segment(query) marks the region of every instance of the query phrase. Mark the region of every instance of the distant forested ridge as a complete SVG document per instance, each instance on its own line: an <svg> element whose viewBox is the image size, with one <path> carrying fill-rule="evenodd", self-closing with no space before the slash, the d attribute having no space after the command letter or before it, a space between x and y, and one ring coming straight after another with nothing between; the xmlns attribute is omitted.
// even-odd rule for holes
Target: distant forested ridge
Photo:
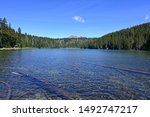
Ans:
<svg viewBox="0 0 150 117"><path fill-rule="evenodd" d="M85 48L104 49L125 49L144 50L150 50L150 23L147 23L143 24L133 27L119 31L108 34L103 36L99 38L94 38L78 37L74 37L55 39L46 37L42 37L26 34L28 33L23 34L20 27L19 27L17 31L12 28L10 23L9 25L5 17L4 19L0 19L0 48L10 48L17 47L21 48L25 47L40 48L68 48L66 47L73 48Z"/></svg>
<svg viewBox="0 0 150 117"><path fill-rule="evenodd" d="M150 50L150 23L146 23L144 24L143 24L129 28L114 32L103 36L94 40L90 41L86 44L85 48L94 48L99 49L97 48L104 49L125 49L142 50Z"/></svg>

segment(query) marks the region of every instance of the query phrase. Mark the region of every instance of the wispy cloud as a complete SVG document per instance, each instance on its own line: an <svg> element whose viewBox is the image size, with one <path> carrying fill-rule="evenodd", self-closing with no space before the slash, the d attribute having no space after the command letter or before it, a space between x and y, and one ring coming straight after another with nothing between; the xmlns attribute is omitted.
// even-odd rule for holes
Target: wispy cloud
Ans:
<svg viewBox="0 0 150 117"><path fill-rule="evenodd" d="M143 19L147 20L150 19L150 16L149 15L145 15L145 18Z"/></svg>
<svg viewBox="0 0 150 117"><path fill-rule="evenodd" d="M81 23L85 23L85 21L82 17L78 16L75 16L71 18L76 21Z"/></svg>

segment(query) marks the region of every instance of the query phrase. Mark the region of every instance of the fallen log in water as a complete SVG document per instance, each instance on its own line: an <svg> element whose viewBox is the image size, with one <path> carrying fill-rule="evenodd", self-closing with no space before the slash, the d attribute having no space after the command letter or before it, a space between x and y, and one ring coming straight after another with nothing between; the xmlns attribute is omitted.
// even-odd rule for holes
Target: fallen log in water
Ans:
<svg viewBox="0 0 150 117"><path fill-rule="evenodd" d="M92 62L88 63L89 62L85 62L83 63L90 64L103 67L106 68L115 69L119 70L124 71L135 73L146 75L150 76L150 72L143 71L132 69L125 68L121 68L113 66L106 65L93 63Z"/></svg>
<svg viewBox="0 0 150 117"><path fill-rule="evenodd" d="M70 93L62 89L55 86L52 86L38 79L22 73L18 72L12 72L12 73L21 77L23 77L35 84L45 91L50 94L55 94L59 97L63 99L70 100L75 99L79 99L79 95Z"/></svg>
<svg viewBox="0 0 150 117"><path fill-rule="evenodd" d="M8 100L11 98L11 88L9 84L3 81L0 81L0 83L4 84L8 89L8 91L7 95L5 99Z"/></svg>
<svg viewBox="0 0 150 117"><path fill-rule="evenodd" d="M132 69L120 68L112 66L100 65L101 66L107 68L115 69L129 72L138 73L139 74L150 75L150 73L149 72L141 71L136 70ZM98 63L98 65L99 65L99 64Z"/></svg>

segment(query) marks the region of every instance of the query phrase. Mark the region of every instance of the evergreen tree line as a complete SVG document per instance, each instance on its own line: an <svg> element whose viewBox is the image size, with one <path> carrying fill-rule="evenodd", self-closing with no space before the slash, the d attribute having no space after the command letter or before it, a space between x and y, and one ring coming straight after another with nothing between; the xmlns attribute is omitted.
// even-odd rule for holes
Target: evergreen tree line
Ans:
<svg viewBox="0 0 150 117"><path fill-rule="evenodd" d="M81 37L82 38L68 38L54 39L45 37L41 37L27 34L28 33L23 34L21 31L21 30L20 26L16 32L13 28L12 29L10 24L8 25L6 18L2 18L4 19L0 19L0 48L10 48L17 47L22 48L26 47L39 48L62 48L71 47L75 48L76 47L80 48L83 42L87 42L89 39Z"/></svg>
<svg viewBox="0 0 150 117"><path fill-rule="evenodd" d="M87 38L83 37L77 38L67 38L55 39L44 37L40 37L32 35L26 34L28 33L23 34L21 31L21 30L20 26L16 32L13 28L12 28L10 24L8 24L6 18L2 18L4 19L0 19L0 48L10 48L17 47L21 48L25 47L40 48L65 48L69 47L78 48L83 48L106 49L126 49L145 50L150 50L150 23L147 23L143 24L130 28L108 34L103 36L99 38Z"/></svg>
<svg viewBox="0 0 150 117"><path fill-rule="evenodd" d="M5 48L10 47L14 47L18 41L19 36L17 32L12 28L11 27L10 23L8 26L6 19L4 18L5 19L0 19L0 48L7 47Z"/></svg>
<svg viewBox="0 0 150 117"><path fill-rule="evenodd" d="M84 48L88 48L105 49L126 49L130 50L128 49L139 50L150 50L150 23L147 23L143 24L126 29L125 29L115 32L108 34L94 40L90 41L85 44Z"/></svg>

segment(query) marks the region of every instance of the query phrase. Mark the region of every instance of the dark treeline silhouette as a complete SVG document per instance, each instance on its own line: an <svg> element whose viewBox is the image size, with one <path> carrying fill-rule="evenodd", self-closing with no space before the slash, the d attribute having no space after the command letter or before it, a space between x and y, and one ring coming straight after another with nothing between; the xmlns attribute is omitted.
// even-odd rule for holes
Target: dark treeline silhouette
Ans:
<svg viewBox="0 0 150 117"><path fill-rule="evenodd" d="M12 28L11 27L10 23L8 26L6 19L4 18L2 19L0 19L0 48L7 47L14 47L19 40L18 41L19 37L19 36L17 32Z"/></svg>
<svg viewBox="0 0 150 117"><path fill-rule="evenodd" d="M147 23L143 24L119 31L108 34L103 36L99 38L94 38L78 37L55 39L50 38L46 37L42 37L26 34L28 33L23 34L21 31L21 30L20 26L16 32L13 28L12 28L10 24L8 24L6 18L2 18L4 19L0 19L0 48L10 48L17 47L21 48L25 47L42 48L65 48L69 47L76 48L105 49L125 49L144 50L150 50L150 23Z"/></svg>
<svg viewBox="0 0 150 117"><path fill-rule="evenodd" d="M115 32L108 34L94 40L87 42L85 48L94 48L99 49L97 48L104 49L125 49L142 50L150 50L150 23L146 23L144 24L143 24L129 28L125 29Z"/></svg>

